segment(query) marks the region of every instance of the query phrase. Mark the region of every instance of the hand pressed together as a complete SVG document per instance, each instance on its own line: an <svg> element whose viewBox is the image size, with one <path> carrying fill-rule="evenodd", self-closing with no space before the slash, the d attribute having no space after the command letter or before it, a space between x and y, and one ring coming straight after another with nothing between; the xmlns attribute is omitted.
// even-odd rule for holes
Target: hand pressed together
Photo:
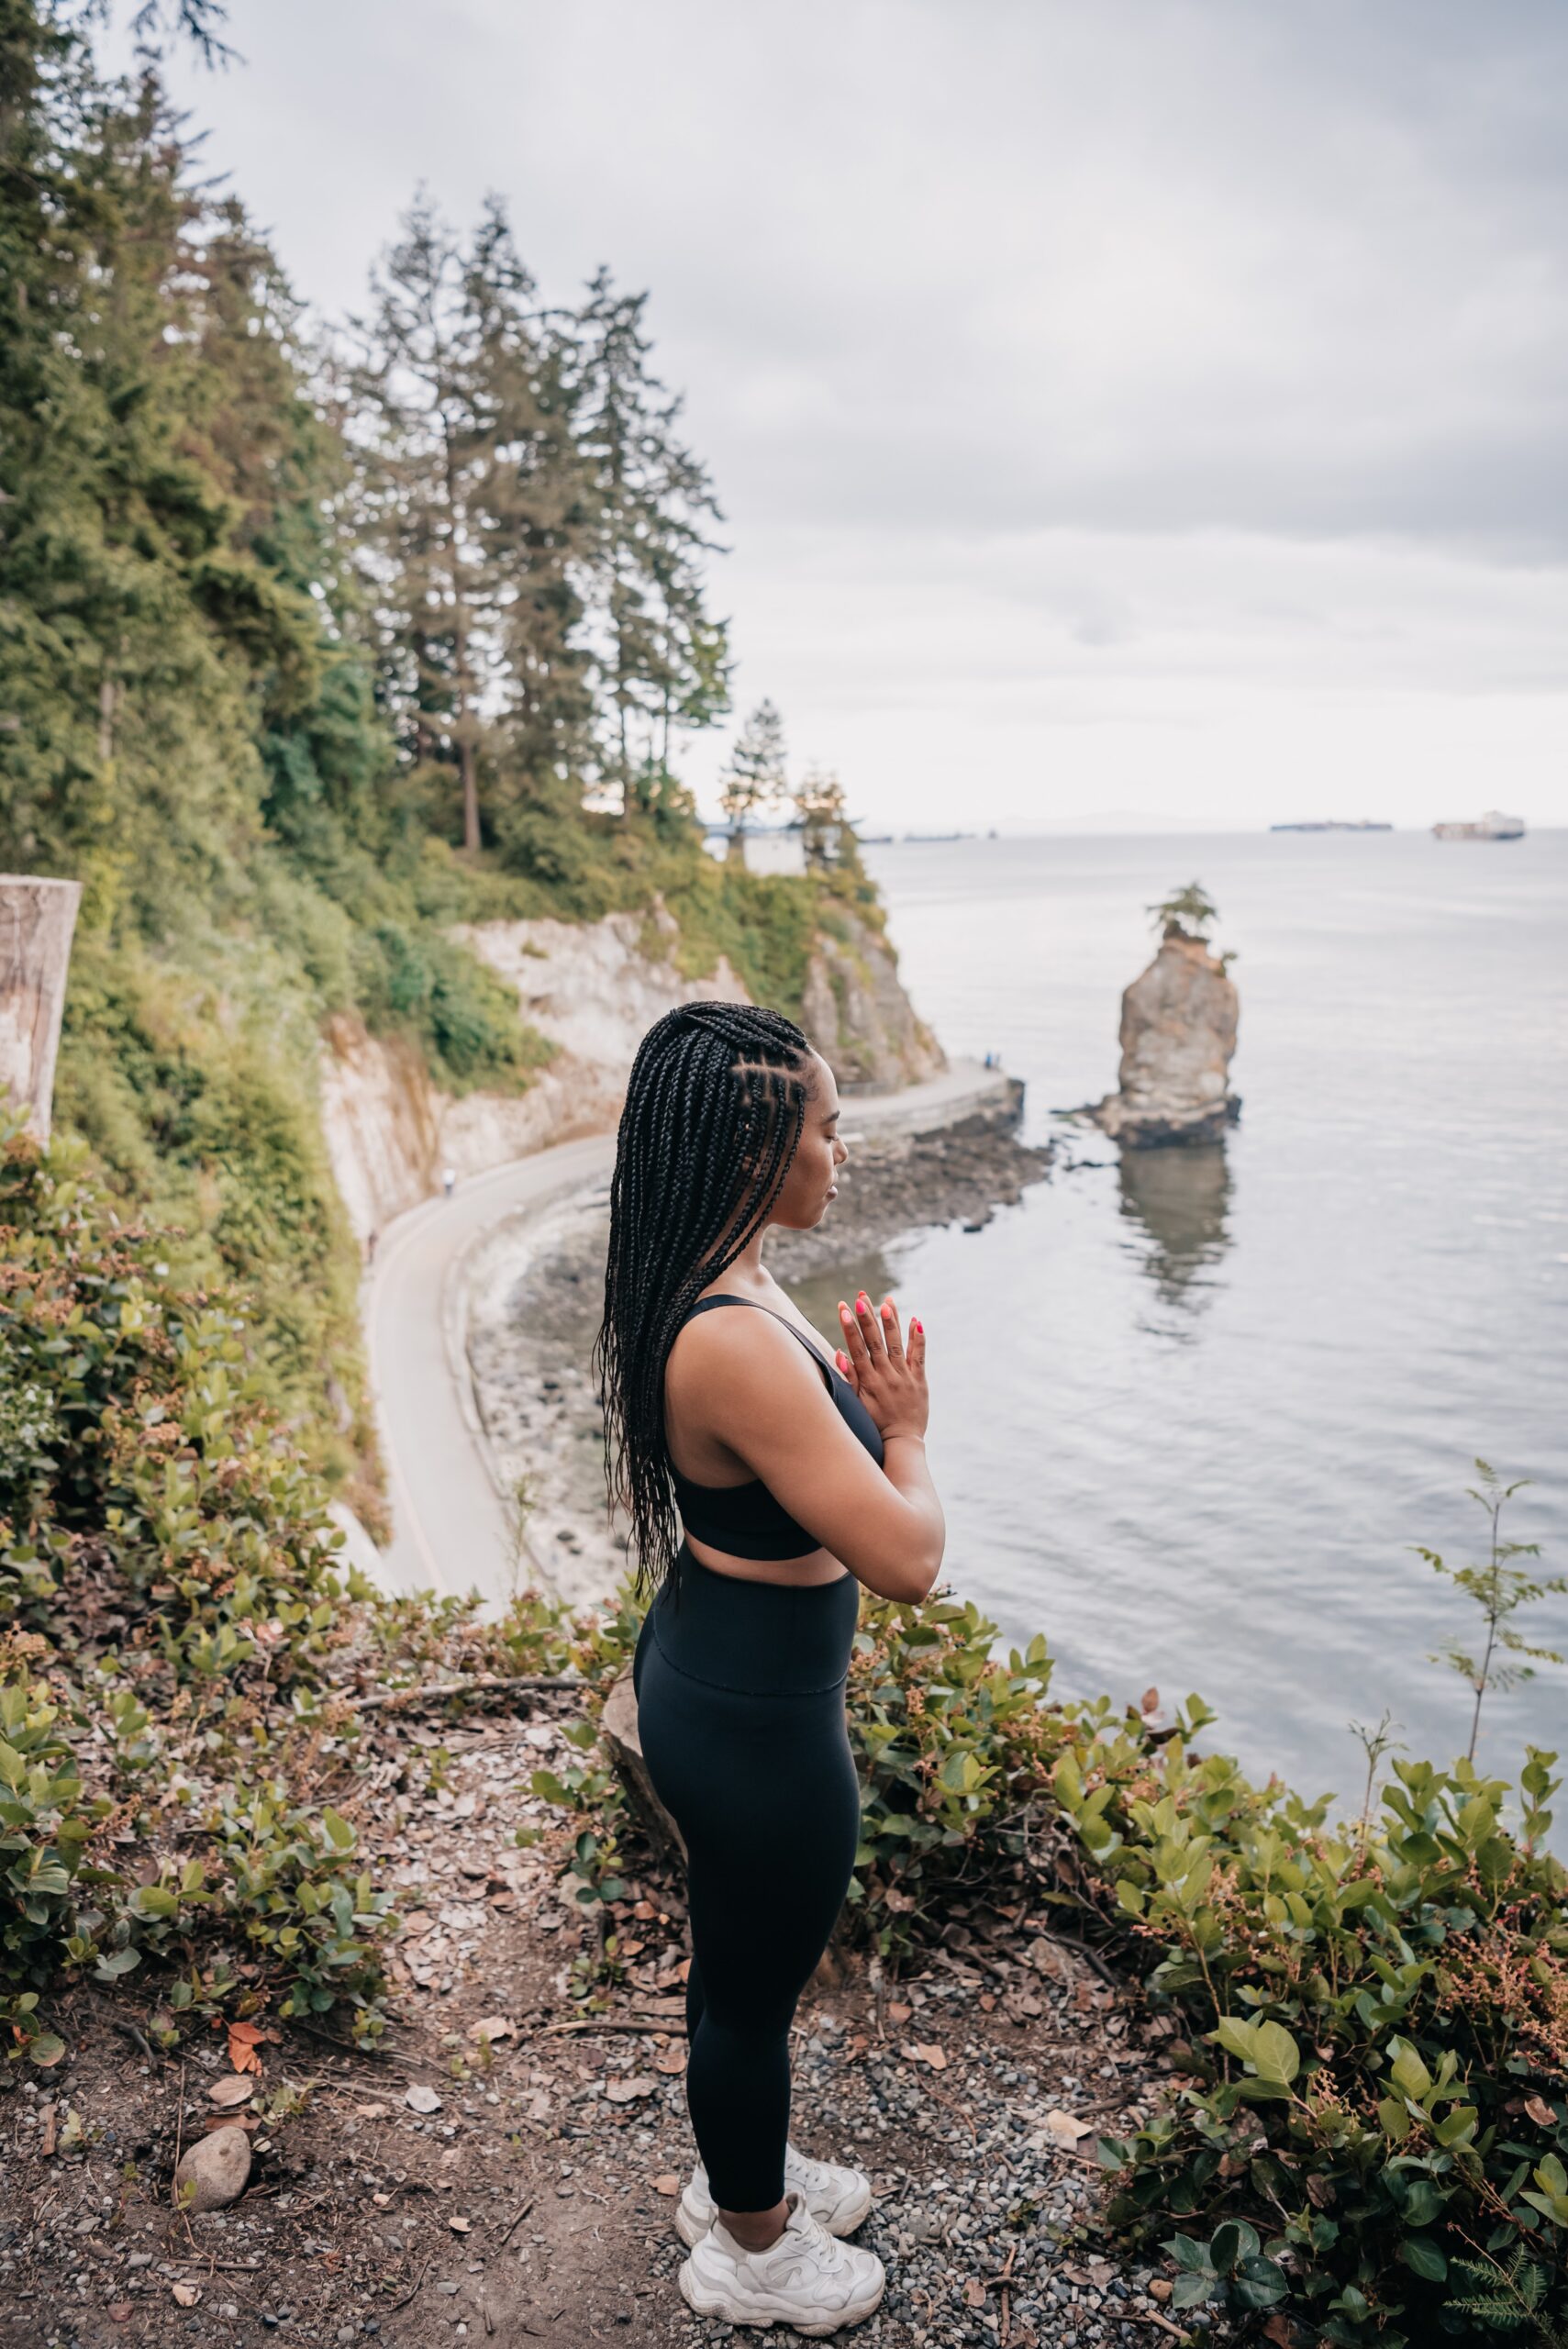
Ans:
<svg viewBox="0 0 1568 2349"><path fill-rule="evenodd" d="M853 1310L841 1299L838 1306L845 1349L839 1353L840 1370L854 1387L884 1440L896 1434L924 1437L928 1426L929 1400L925 1371L926 1341L922 1322L912 1318L906 1343L891 1293L876 1309L864 1291L858 1294Z"/></svg>

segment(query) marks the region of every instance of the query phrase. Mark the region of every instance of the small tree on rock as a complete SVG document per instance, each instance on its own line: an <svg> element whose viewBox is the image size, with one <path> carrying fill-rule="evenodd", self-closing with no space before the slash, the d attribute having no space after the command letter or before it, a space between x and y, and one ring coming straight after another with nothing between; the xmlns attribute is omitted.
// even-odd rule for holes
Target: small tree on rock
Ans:
<svg viewBox="0 0 1568 2349"><path fill-rule="evenodd" d="M1210 926L1218 918L1218 909L1198 882L1194 881L1146 908L1160 937L1184 935L1206 939Z"/></svg>

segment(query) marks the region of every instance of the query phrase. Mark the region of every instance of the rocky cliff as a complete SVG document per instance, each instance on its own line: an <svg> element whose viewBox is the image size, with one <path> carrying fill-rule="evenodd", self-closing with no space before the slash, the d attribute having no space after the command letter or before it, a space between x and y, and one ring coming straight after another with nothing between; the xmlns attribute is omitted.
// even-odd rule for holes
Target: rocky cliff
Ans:
<svg viewBox="0 0 1568 2349"><path fill-rule="evenodd" d="M1205 941L1173 926L1167 930L1153 961L1123 994L1118 1089L1089 1112L1106 1131L1127 1146L1214 1141L1239 1113L1240 1101L1229 1090L1229 1069L1237 1041L1239 1005L1235 984Z"/></svg>
<svg viewBox="0 0 1568 2349"><path fill-rule="evenodd" d="M445 1094L432 1086L417 1052L396 1038L372 1037L358 1020L336 1019L324 1035L321 1074L324 1123L337 1179L351 1220L361 1238L435 1190L446 1165L463 1177L555 1143L615 1127L636 1045L653 1020L677 1003L707 997L749 1001L748 988L724 955L705 977L685 978L672 959L679 927L657 900L650 913L619 912L584 925L542 918L464 925L451 933L517 990L522 1019L558 1046L557 1056L518 1095ZM820 935L807 968L803 1023L844 1085L912 1083L941 1071L946 1058L901 988L890 952L873 930L849 913L835 913L836 935Z"/></svg>
<svg viewBox="0 0 1568 2349"><path fill-rule="evenodd" d="M869 1085L892 1087L933 1077L946 1066L946 1056L932 1031L919 1019L899 979L894 957L879 933L846 908L834 912L832 929L820 931L808 967L802 1006L802 1024L830 1065L840 1086Z"/></svg>

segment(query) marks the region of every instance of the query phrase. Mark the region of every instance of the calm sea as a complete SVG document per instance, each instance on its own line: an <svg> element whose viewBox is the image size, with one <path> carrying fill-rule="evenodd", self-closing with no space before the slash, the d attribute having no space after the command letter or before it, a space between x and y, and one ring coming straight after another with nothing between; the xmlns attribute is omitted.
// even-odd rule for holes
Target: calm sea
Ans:
<svg viewBox="0 0 1568 2349"><path fill-rule="evenodd" d="M1513 1535L1543 1544L1542 1572L1568 1572L1568 832L1483 845L1403 834L975 841L869 849L911 996L952 1053L996 1052L1028 1085L1027 1137L1063 1131L1051 1114L1114 1086L1120 992L1151 951L1145 905L1195 877L1219 906L1217 942L1239 951L1240 1123L1222 1147L1126 1159L1091 1129L1073 1130L1065 1165L975 1234L955 1225L914 1236L853 1274L927 1320L933 1408L929 1454L950 1521L946 1574L1018 1642L1043 1628L1056 1656L1058 1694L1203 1694L1221 1716L1210 1737L1306 1788L1357 1792L1364 1766L1348 1724L1391 1713L1405 1751L1447 1761L1466 1742L1471 1698L1428 1652L1474 1635L1473 1609L1407 1546L1478 1556L1482 1517L1463 1495L1476 1453L1529 1485L1507 1513ZM1531 1684L1486 1700L1480 1760L1513 1772L1527 1738L1568 1750L1568 1674L1545 1667ZM1568 1601L1548 1599L1521 1624L1568 1652ZM800 1293L821 1328L834 1327L831 1281Z"/></svg>

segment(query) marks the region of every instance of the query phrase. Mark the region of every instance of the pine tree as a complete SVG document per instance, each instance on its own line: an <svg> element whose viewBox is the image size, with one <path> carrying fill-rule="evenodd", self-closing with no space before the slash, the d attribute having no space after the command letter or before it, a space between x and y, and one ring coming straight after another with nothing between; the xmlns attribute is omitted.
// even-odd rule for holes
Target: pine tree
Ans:
<svg viewBox="0 0 1568 2349"><path fill-rule="evenodd" d="M794 793L794 807L803 828L803 844L807 866L823 871L840 863L847 818L845 794L835 774L813 765Z"/></svg>
<svg viewBox="0 0 1568 2349"><path fill-rule="evenodd" d="M373 311L355 326L361 349L351 378L363 463L367 580L375 607L386 695L417 781L457 769L465 849L482 845L481 772L505 763L527 784L583 772L593 707L580 580L593 550L595 498L574 431L580 389L575 346L560 321L539 309L534 282L517 254L502 204L492 198L467 248L421 195L373 285Z"/></svg>
<svg viewBox="0 0 1568 2349"><path fill-rule="evenodd" d="M627 810L650 807L671 763L675 735L711 726L728 707L727 626L706 613L702 557L716 550L706 526L722 518L707 471L674 434L683 406L651 372L643 319L647 295L619 294L603 270L594 279L581 319L583 391L579 444L595 480L597 519L596 575L601 680L607 705L601 768Z"/></svg>
<svg viewBox="0 0 1568 2349"><path fill-rule="evenodd" d="M351 379L364 452L364 571L379 640L385 696L419 782L438 784L441 770L457 773L463 846L472 852L481 846L479 777L480 702L488 677L480 612L495 587L486 567L482 513L485 477L493 461L473 316L468 302L464 257L454 234L422 193L401 222L401 235L372 278L372 315L352 322L361 351Z"/></svg>
<svg viewBox="0 0 1568 2349"><path fill-rule="evenodd" d="M783 719L771 700L763 699L750 715L736 738L720 775L722 808L732 832L738 832L783 804L788 788Z"/></svg>

